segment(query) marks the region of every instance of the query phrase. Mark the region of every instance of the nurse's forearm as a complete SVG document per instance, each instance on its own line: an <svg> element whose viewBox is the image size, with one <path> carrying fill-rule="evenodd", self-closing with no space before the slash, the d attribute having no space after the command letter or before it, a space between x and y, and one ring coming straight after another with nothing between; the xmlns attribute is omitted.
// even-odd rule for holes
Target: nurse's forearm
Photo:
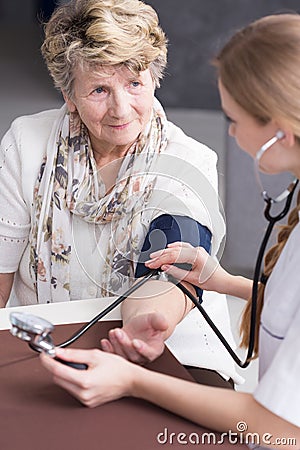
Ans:
<svg viewBox="0 0 300 450"><path fill-rule="evenodd" d="M171 335L175 327L193 307L192 302L183 294L181 290L171 283L157 280L150 280L137 290L134 294L124 301L121 308L123 323L124 325L132 318L136 316L153 312L159 312L168 320L168 328L165 333L165 339ZM189 290L194 290L191 286Z"/></svg>
<svg viewBox="0 0 300 450"><path fill-rule="evenodd" d="M250 298L252 290L253 282L251 279L246 278L242 276L239 276L228 274L226 281L222 287L223 288L218 290L219 292L246 300Z"/></svg>
<svg viewBox="0 0 300 450"><path fill-rule="evenodd" d="M300 438L300 429L276 415L259 404L251 394L225 389L205 386L192 382L188 382L141 368L136 367L131 390L131 395L144 399L186 418L207 428L228 434L229 430L233 433L239 433L239 423L245 424L245 433L258 433L260 441L260 445L275 448L294 449L299 448ZM282 438L296 439L296 443L289 445ZM282 447L276 444L276 440L283 443Z"/></svg>

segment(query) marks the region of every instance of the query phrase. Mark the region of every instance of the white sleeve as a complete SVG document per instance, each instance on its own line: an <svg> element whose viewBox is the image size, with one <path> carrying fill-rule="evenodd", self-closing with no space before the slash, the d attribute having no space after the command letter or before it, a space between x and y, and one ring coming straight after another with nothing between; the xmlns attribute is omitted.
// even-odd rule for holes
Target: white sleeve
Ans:
<svg viewBox="0 0 300 450"><path fill-rule="evenodd" d="M219 249L225 234L225 224L224 215L218 194L217 157L216 153L206 146L185 135L182 131L173 125L171 136L169 143L164 153L160 155L156 167L157 173L162 174L156 186L161 191L159 197L160 202L159 205L161 210L166 211L171 214L179 214L188 216L205 226L212 232L212 254L215 255ZM163 194L164 191L173 194L168 196Z"/></svg>
<svg viewBox="0 0 300 450"><path fill-rule="evenodd" d="M254 393L254 398L266 408L296 426L300 427L300 387L299 383L300 377L300 304L296 313L285 337L282 341L274 358L267 370L260 381Z"/></svg>
<svg viewBox="0 0 300 450"><path fill-rule="evenodd" d="M20 259L28 241L28 237L30 226L30 219L29 212L23 197L22 186L22 171L21 162L15 135L12 127L6 134L2 140L0 148L0 273L6 273L15 272L18 267Z"/></svg>

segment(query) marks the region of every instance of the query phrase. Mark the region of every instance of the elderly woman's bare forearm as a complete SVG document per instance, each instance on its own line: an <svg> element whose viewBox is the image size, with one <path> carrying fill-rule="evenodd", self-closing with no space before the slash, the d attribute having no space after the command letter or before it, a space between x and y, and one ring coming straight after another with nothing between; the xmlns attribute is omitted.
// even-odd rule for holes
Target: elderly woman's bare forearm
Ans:
<svg viewBox="0 0 300 450"><path fill-rule="evenodd" d="M149 281L124 302L121 309L123 321L124 324L135 316L155 312L161 313L168 320L168 328L165 333L165 338L169 337L172 333L175 327L186 315L192 308L193 306L192 302L175 286L172 283L156 280Z"/></svg>

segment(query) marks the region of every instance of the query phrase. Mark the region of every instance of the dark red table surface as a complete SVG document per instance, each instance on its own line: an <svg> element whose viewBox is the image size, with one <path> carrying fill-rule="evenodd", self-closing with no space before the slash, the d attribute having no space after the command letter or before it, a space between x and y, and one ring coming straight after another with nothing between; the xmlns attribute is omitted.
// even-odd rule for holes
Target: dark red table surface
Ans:
<svg viewBox="0 0 300 450"><path fill-rule="evenodd" d="M86 408L65 391L52 383L50 376L40 364L38 356L30 349L26 343L12 336L7 330L0 331L0 450L116 450L146 450L164 448L172 449L221 447L228 450L232 446L227 439L220 444L216 444L221 436L204 429L195 424L142 400L130 398L126 398L92 409ZM192 380L189 374L170 353L167 349L158 360L148 365L150 369L169 374L185 379ZM120 322L99 322L71 347L88 348L99 347L100 338L106 336L109 329L118 325ZM56 326L53 335L54 342L59 343L72 335L81 325L78 324ZM235 450L247 447L235 443ZM197 439L204 443L197 444Z"/></svg>

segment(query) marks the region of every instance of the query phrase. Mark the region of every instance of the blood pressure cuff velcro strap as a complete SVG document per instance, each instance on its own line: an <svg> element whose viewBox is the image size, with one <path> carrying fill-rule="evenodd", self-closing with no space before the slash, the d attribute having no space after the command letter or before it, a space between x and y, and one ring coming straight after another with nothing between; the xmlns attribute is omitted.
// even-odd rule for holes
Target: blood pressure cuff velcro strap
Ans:
<svg viewBox="0 0 300 450"><path fill-rule="evenodd" d="M147 273L149 269L145 267L144 262L150 259L150 254L158 250L166 248L169 243L178 242L187 242L196 247L201 245L209 254L211 247L211 233L208 228L200 224L190 217L164 214L154 219L151 223L140 254L139 261L136 268L135 276L138 278L143 276ZM199 287L195 286L194 287L200 302L202 299L202 295L203 291Z"/></svg>

